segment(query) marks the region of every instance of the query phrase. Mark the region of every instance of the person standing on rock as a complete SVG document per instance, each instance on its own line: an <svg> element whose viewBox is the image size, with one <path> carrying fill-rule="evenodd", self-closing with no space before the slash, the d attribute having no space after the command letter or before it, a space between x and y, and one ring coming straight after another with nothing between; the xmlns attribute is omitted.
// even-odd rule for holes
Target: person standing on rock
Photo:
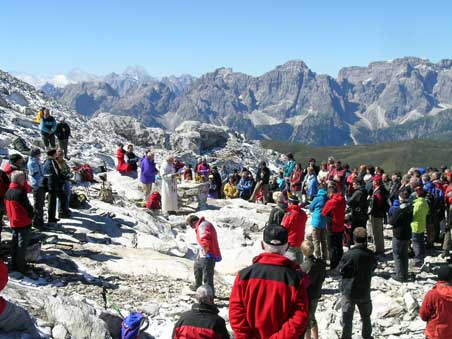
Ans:
<svg viewBox="0 0 452 339"><path fill-rule="evenodd" d="M20 272L24 274L26 271L26 262L25 257L28 244L30 237L33 214L33 208L28 199L25 187L26 178L24 173L20 171L14 171L11 175L11 182L8 190L5 195L5 207L10 222L10 226L12 230L12 237L11 254L13 270Z"/></svg>
<svg viewBox="0 0 452 339"><path fill-rule="evenodd" d="M221 253L215 227L203 217L200 218L195 215L189 215L186 220L187 225L195 230L197 242L199 247L195 258L194 267L195 284L192 286L194 291L203 284L208 284L213 290L215 293L214 282L214 271L216 262L221 261Z"/></svg>
<svg viewBox="0 0 452 339"><path fill-rule="evenodd" d="M41 120L40 125L40 130L43 142L47 150L51 148L53 149L56 147L55 140L55 135L57 127L57 124L54 117L50 115L50 113L49 109L45 109L44 114Z"/></svg>
<svg viewBox="0 0 452 339"><path fill-rule="evenodd" d="M193 305L191 310L184 313L175 325L171 339L197 339L201 338L206 339L229 339L230 337L224 319L218 315L219 311L214 302L214 296L213 289L208 285L201 285L196 291L196 297L197 302Z"/></svg>
<svg viewBox="0 0 452 339"><path fill-rule="evenodd" d="M312 242L308 240L306 240L302 243L301 248L304 258L301 268L308 276L311 282L308 288L309 306L309 319L306 333L303 339L318 339L318 328L315 314L318 302L321 296L321 290L326 274L326 263L320 258L314 258L314 246Z"/></svg>
<svg viewBox="0 0 452 339"><path fill-rule="evenodd" d="M297 196L291 195L288 200L288 206L287 211L281 223L281 224L288 232L288 238L289 248L286 254L289 259L293 260L299 264L301 264L303 260L303 256L300 247L304 240L307 217L306 213L302 210L300 206L300 202Z"/></svg>
<svg viewBox="0 0 452 339"><path fill-rule="evenodd" d="M389 212L389 223L393 228L393 235L392 244L395 269L395 274L391 277L394 279L401 282L406 282L408 279L408 264L409 260L408 255L409 242L411 238L411 223L413 219L413 211L412 207L409 203L409 194L405 191L401 191L399 195L399 199L393 201L393 205Z"/></svg>
<svg viewBox="0 0 452 339"><path fill-rule="evenodd" d="M353 235L355 245L343 256L338 266L341 277L340 287L342 310L342 318L343 330L341 339L352 339L352 333L353 317L356 304L358 308L361 316L362 326L362 338L367 339L372 339L372 326L371 322L372 304L370 293L371 287L371 280L373 273L377 266L377 261L373 252L367 248L367 233L364 228L359 227L354 230Z"/></svg>
<svg viewBox="0 0 452 339"><path fill-rule="evenodd" d="M56 133L55 133L58 140L59 147L63 150L65 159L69 159L68 150L69 137L71 136L71 131L70 127L66 122L65 117L61 117L59 122L56 127Z"/></svg>
<svg viewBox="0 0 452 339"><path fill-rule="evenodd" d="M383 182L381 176L377 175L373 177L373 189L372 194L370 198L370 218L372 230L372 235L374 240L375 246L375 253L377 256L384 255L384 242L383 225L385 216L389 209L388 200L388 193L384 187Z"/></svg>
<svg viewBox="0 0 452 339"><path fill-rule="evenodd" d="M304 334L308 320L308 298L305 273L302 272L299 265L284 256L288 248L288 233L286 229L277 225L269 225L264 229L261 247L265 251L253 259L253 264L238 273L234 282L229 302L229 318L235 339L265 338L286 339L298 339Z"/></svg>
<svg viewBox="0 0 452 339"><path fill-rule="evenodd" d="M162 205L162 213L167 214L170 212L174 212L178 210L178 206L177 183L176 178L177 174L175 170L174 163L175 161L174 156L169 155L166 159L160 169L160 176L162 179L161 187Z"/></svg>
<svg viewBox="0 0 452 339"><path fill-rule="evenodd" d="M425 236L427 220L427 217L430 211L429 206L425 198L426 193L420 185L415 190L416 197L413 203L413 219L411 223L412 237L412 243L414 254L414 263L416 267L420 267L423 265L425 256Z"/></svg>
<svg viewBox="0 0 452 339"><path fill-rule="evenodd" d="M311 218L312 234L314 249L314 253L317 258L322 258L326 262L328 257L327 242L326 217L323 216L322 213L323 208L328 200L328 197L325 183L321 183L319 186L319 190L317 194L312 201L308 207L311 212Z"/></svg>
<svg viewBox="0 0 452 339"><path fill-rule="evenodd" d="M353 192L347 202L347 204L350 210L350 217L351 221L352 231L358 227L362 227L366 228L368 217L368 199L367 192L362 184L357 177L352 180L351 184Z"/></svg>
<svg viewBox="0 0 452 339"><path fill-rule="evenodd" d="M327 223L327 233L328 251L330 258L330 270L334 270L337 266L343 255L343 236L345 220L345 213L346 203L342 193L338 192L335 186L328 187L328 195L330 199L328 200L322 210L322 216L326 217Z"/></svg>
<svg viewBox="0 0 452 339"><path fill-rule="evenodd" d="M56 158L55 160L58 165L59 173L60 173L63 184L64 200L60 200L62 199L58 197L57 206L59 213L59 218L67 218L71 217L71 213L69 208L70 198L72 193L71 188L71 184L70 180L73 176L73 175L69 166L64 158L65 154L61 148L58 148L56 154Z"/></svg>
<svg viewBox="0 0 452 339"><path fill-rule="evenodd" d="M263 202L265 204L267 204L268 200L268 189L270 178L270 171L265 162L261 162L259 165L259 168L257 172L256 179L256 184L253 192L249 200L250 202L254 202L256 201L256 197L259 192L262 192Z"/></svg>
<svg viewBox="0 0 452 339"><path fill-rule="evenodd" d="M295 170L296 162L292 153L288 153L286 156L286 160L287 159L283 167L283 176L286 181L289 182L293 172Z"/></svg>
<svg viewBox="0 0 452 339"><path fill-rule="evenodd" d="M34 207L33 227L39 229L44 229L44 217L45 193L45 188L43 185L44 178L42 162L41 161L41 150L36 148L32 150L27 165L28 172L33 195Z"/></svg>
<svg viewBox="0 0 452 339"><path fill-rule="evenodd" d="M422 320L427 322L425 333L426 338L431 339L441 339L452 338L452 267L448 266L443 266L439 268L437 273L438 281L434 287L427 293L420 309L420 316Z"/></svg>
<svg viewBox="0 0 452 339"><path fill-rule="evenodd" d="M154 159L154 153L148 150L141 160L140 164L141 172L140 176L140 180L143 186L144 196L145 194L145 200L147 200L149 196L152 191L152 187L155 182L155 178L157 173L158 173Z"/></svg>

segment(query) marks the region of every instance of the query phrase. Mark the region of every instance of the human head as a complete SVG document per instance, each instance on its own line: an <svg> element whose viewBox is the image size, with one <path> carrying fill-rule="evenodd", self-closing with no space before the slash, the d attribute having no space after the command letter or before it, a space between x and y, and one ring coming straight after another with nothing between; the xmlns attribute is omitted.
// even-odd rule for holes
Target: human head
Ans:
<svg viewBox="0 0 452 339"><path fill-rule="evenodd" d="M329 158L328 156L328 164L333 165L334 165L335 160L334 157L330 156Z"/></svg>
<svg viewBox="0 0 452 339"><path fill-rule="evenodd" d="M288 153L286 156L287 160L289 161L294 159L294 157L292 153Z"/></svg>
<svg viewBox="0 0 452 339"><path fill-rule="evenodd" d="M235 180L234 176L230 175L228 180L229 182L229 184L234 185L235 184Z"/></svg>
<svg viewBox="0 0 452 339"><path fill-rule="evenodd" d="M278 191L274 192L272 196L274 201L276 202L274 203L282 203L284 199L282 198L284 198L282 192Z"/></svg>
<svg viewBox="0 0 452 339"><path fill-rule="evenodd" d="M16 183L22 186L25 184L25 173L21 171L16 171L18 170L11 172L11 179L10 179L12 183Z"/></svg>
<svg viewBox="0 0 452 339"><path fill-rule="evenodd" d="M358 178L354 178L352 181L352 186L354 190L358 190L360 187L360 182Z"/></svg>
<svg viewBox="0 0 452 339"><path fill-rule="evenodd" d="M124 144L120 142L117 143L118 148L121 148L121 150L124 146Z"/></svg>
<svg viewBox="0 0 452 339"><path fill-rule="evenodd" d="M326 170L328 165L327 162L322 162L321 165L322 169Z"/></svg>
<svg viewBox="0 0 452 339"><path fill-rule="evenodd" d="M199 217L195 215L189 215L186 219L186 224L192 228L195 228L196 223L199 221Z"/></svg>
<svg viewBox="0 0 452 339"><path fill-rule="evenodd" d="M50 159L55 159L56 157L56 149L51 149L47 151L47 157Z"/></svg>
<svg viewBox="0 0 452 339"><path fill-rule="evenodd" d="M367 233L365 228L361 227L357 227L353 232L353 239L355 243L366 243L367 241Z"/></svg>
<svg viewBox="0 0 452 339"><path fill-rule="evenodd" d="M338 168L338 169L342 168L342 162L339 160L338 159L335 163L336 168Z"/></svg>
<svg viewBox="0 0 452 339"><path fill-rule="evenodd" d="M382 177L379 175L377 175L373 177L373 187L380 187L382 184Z"/></svg>
<svg viewBox="0 0 452 339"><path fill-rule="evenodd" d="M50 116L50 110L46 108L45 110L44 108L43 115L45 118L46 118Z"/></svg>
<svg viewBox="0 0 452 339"><path fill-rule="evenodd" d="M64 123L66 119L64 116L62 117L60 117L59 121L62 123Z"/></svg>
<svg viewBox="0 0 452 339"><path fill-rule="evenodd" d="M41 156L41 150L38 148L36 148L32 150L30 154L31 157L34 158L40 158Z"/></svg>
<svg viewBox="0 0 452 339"><path fill-rule="evenodd" d="M452 267L449 265L444 265L446 266L441 266L437 271L437 276L439 281L443 281L447 282L452 283Z"/></svg>
<svg viewBox="0 0 452 339"><path fill-rule="evenodd" d="M209 181L213 181L214 177L211 173L208 177Z"/></svg>
<svg viewBox="0 0 452 339"><path fill-rule="evenodd" d="M314 172L314 167L310 166L307 170L308 174L314 174L315 170Z"/></svg>
<svg viewBox="0 0 452 339"><path fill-rule="evenodd" d="M15 153L17 154L12 154L9 159L10 164L15 166L19 168L24 164L24 159L21 154Z"/></svg>
<svg viewBox="0 0 452 339"><path fill-rule="evenodd" d="M127 146L127 151L129 152L133 152L134 147L132 146L134 145L130 144Z"/></svg>
<svg viewBox="0 0 452 339"><path fill-rule="evenodd" d="M419 197L425 197L426 195L426 193L422 186L417 186L415 190L416 192L416 196Z"/></svg>
<svg viewBox="0 0 452 339"><path fill-rule="evenodd" d="M288 234L287 230L283 227L279 225L275 224L271 224L266 226L263 233L263 240L261 243L262 248L265 252L272 253L276 253L282 255L287 251L288 247Z"/></svg>
<svg viewBox="0 0 452 339"><path fill-rule="evenodd" d="M64 150L60 148L57 148L56 151L56 158L59 159L63 159L64 157Z"/></svg>
<svg viewBox="0 0 452 339"><path fill-rule="evenodd" d="M399 198L400 202L407 202L409 200L409 196L410 196L408 191L404 189L405 190L401 190L399 194Z"/></svg>
<svg viewBox="0 0 452 339"><path fill-rule="evenodd" d="M203 304L208 304L213 305L214 303L214 293L212 287L209 285L205 284L197 288L195 297L198 303Z"/></svg>
<svg viewBox="0 0 452 339"><path fill-rule="evenodd" d="M152 151L148 150L146 155L147 157L147 159L152 160L154 160L154 153Z"/></svg>
<svg viewBox="0 0 452 339"><path fill-rule="evenodd" d="M300 203L300 201L296 195L292 194L288 199L289 205L299 205Z"/></svg>
<svg viewBox="0 0 452 339"><path fill-rule="evenodd" d="M314 246L312 242L313 241L308 240L304 240L301 245L301 250L304 256L306 257L310 257L313 255L314 251Z"/></svg>
<svg viewBox="0 0 452 339"><path fill-rule="evenodd" d="M295 168L296 170L300 170L301 172L302 169L302 167L301 163L297 163Z"/></svg>
<svg viewBox="0 0 452 339"><path fill-rule="evenodd" d="M329 186L328 189L328 196L330 197L335 194L337 193L337 189L336 185L332 186Z"/></svg>
<svg viewBox="0 0 452 339"><path fill-rule="evenodd" d="M314 158L310 158L312 159L309 159L309 164L310 166L314 166L316 164L316 160Z"/></svg>
<svg viewBox="0 0 452 339"><path fill-rule="evenodd" d="M260 168L265 168L266 166L266 162L264 161L262 161L259 165Z"/></svg>
<svg viewBox="0 0 452 339"><path fill-rule="evenodd" d="M174 164L175 160L174 156L172 155L168 155L166 159L167 163L172 164Z"/></svg>

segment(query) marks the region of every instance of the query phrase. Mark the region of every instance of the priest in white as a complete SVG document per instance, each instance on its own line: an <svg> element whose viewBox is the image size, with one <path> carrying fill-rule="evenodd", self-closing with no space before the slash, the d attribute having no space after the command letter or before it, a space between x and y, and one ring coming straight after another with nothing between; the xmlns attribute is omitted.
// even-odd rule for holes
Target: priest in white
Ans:
<svg viewBox="0 0 452 339"><path fill-rule="evenodd" d="M162 213L166 214L169 212L178 210L177 182L176 177L177 174L175 170L174 163L174 156L168 156L165 161L160 170L160 174L162 181L161 193L162 209Z"/></svg>

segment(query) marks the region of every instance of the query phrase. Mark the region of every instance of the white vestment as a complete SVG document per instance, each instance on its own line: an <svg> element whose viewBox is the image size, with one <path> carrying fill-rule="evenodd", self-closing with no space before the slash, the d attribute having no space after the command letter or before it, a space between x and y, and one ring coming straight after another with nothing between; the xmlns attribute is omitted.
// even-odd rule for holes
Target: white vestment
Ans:
<svg viewBox="0 0 452 339"><path fill-rule="evenodd" d="M173 165L167 162L166 161L160 170L160 175L162 179L161 188L161 192L162 212L166 213L169 211L174 211L178 210L177 182L176 177L172 175L175 173L175 169Z"/></svg>

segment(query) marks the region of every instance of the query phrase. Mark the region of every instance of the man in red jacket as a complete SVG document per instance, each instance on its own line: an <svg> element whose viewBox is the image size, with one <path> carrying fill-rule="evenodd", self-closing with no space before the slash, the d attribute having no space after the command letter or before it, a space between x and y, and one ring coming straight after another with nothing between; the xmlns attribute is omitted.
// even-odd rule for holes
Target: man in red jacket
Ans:
<svg viewBox="0 0 452 339"><path fill-rule="evenodd" d="M328 195L330 199L327 201L322 210L322 215L327 218L328 253L330 253L330 269L334 271L343 255L343 236L345 220L345 215L346 203L342 194L337 192L337 187L333 186L328 189Z"/></svg>
<svg viewBox="0 0 452 339"><path fill-rule="evenodd" d="M5 207L10 222L10 226L12 230L12 255L12 269L25 274L26 268L25 255L30 236L31 224L32 226L33 209L28 199L25 187L25 174L20 171L15 171L11 173L11 181L10 186L5 195Z"/></svg>
<svg viewBox="0 0 452 339"><path fill-rule="evenodd" d="M216 230L215 230L214 226L203 217L200 218L194 214L187 217L186 222L191 228L195 229L196 237L199 247L195 258L194 267L195 285L191 288L196 291L202 284L209 284L215 293L214 284L214 273L215 263L221 261L221 254L218 242Z"/></svg>
<svg viewBox="0 0 452 339"><path fill-rule="evenodd" d="M438 271L438 282L426 295L420 309L420 316L422 320L428 322L424 333L428 339L441 339L452 338L452 268L449 266L442 266Z"/></svg>
<svg viewBox="0 0 452 339"><path fill-rule="evenodd" d="M291 195L288 200L288 205L287 212L282 220L281 224L288 232L288 240L289 248L287 252L287 255L289 259L293 260L299 264L301 264L303 259L302 253L300 248L301 244L304 240L305 234L305 228L307 219L307 215L301 208L299 204L300 203L298 197L294 195Z"/></svg>
<svg viewBox="0 0 452 339"><path fill-rule="evenodd" d="M230 337L226 327L224 319L218 315L219 311L214 302L214 296L212 288L208 285L203 285L196 290L196 298L197 302L193 305L191 310L184 313L175 325L172 336L172 339L229 339Z"/></svg>
<svg viewBox="0 0 452 339"><path fill-rule="evenodd" d="M304 273L300 269L299 265L284 256L287 249L288 234L286 229L278 225L269 225L264 230L262 247L265 252L254 258L252 265L242 270L238 273L233 286L229 302L229 318L235 339L297 339L301 337L306 329L308 318L308 298Z"/></svg>

